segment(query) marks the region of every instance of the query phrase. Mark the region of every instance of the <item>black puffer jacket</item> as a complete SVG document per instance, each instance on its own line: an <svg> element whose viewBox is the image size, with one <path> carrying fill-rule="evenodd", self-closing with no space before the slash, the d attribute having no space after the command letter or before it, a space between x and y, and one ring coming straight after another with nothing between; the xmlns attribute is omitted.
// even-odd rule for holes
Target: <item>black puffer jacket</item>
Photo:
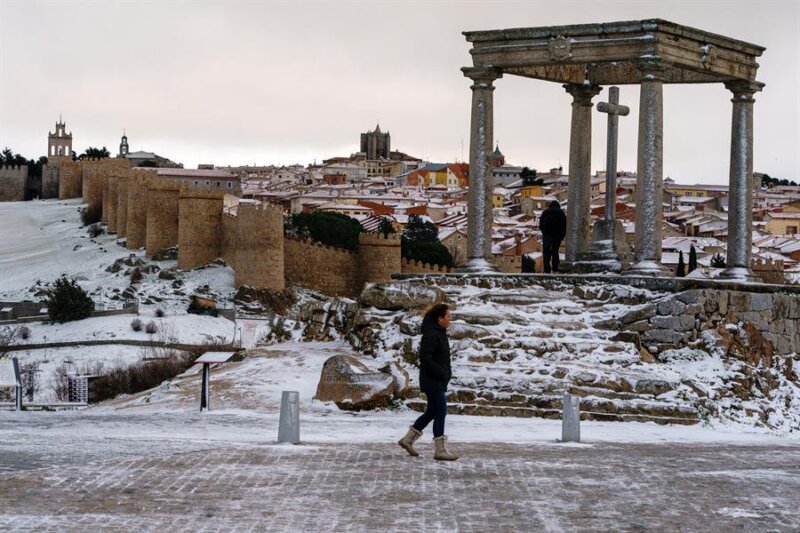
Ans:
<svg viewBox="0 0 800 533"><path fill-rule="evenodd" d="M542 212L539 225L544 239L551 240L562 240L566 233L566 217L564 212L558 203L554 202Z"/></svg>
<svg viewBox="0 0 800 533"><path fill-rule="evenodd" d="M441 327L436 319L427 319L423 321L421 329L422 333L419 355L420 367L420 390L424 392L441 392L446 391L448 383L451 378L450 350L449 343L445 328Z"/></svg>

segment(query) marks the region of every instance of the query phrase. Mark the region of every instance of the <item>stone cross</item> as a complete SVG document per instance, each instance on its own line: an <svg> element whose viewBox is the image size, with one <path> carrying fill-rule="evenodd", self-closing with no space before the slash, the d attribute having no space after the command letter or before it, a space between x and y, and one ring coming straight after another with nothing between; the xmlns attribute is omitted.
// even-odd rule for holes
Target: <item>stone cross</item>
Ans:
<svg viewBox="0 0 800 533"><path fill-rule="evenodd" d="M609 102L601 102L597 104L598 111L608 114L607 140L606 190L606 211L605 220L610 221L615 220L616 198L617 147L618 143L618 116L625 116L629 114L629 108L623 105L619 105L619 88L614 86L609 88Z"/></svg>

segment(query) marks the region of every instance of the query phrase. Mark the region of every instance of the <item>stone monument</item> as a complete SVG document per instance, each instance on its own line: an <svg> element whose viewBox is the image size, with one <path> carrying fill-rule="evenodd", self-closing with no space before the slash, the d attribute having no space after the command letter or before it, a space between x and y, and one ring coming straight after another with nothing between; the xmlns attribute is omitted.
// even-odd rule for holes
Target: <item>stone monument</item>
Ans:
<svg viewBox="0 0 800 533"><path fill-rule="evenodd" d="M628 273L645 275L665 275L668 271L660 264L662 229L663 84L668 83L723 83L733 94L727 265L722 277L745 280L752 279L751 254L753 127L753 95L765 86L756 80L757 58L765 51L763 47L659 19L649 20L465 32L466 40L471 43L472 66L461 69L473 82L470 145L470 184L468 226L468 271L490 270L492 208L493 82L506 74L561 83L572 98L572 112L565 254L565 266L578 262L580 254L589 251L589 216L591 145L591 102L603 86L636 84L640 86L637 171L636 229L633 263Z"/></svg>
<svg viewBox="0 0 800 533"><path fill-rule="evenodd" d="M595 221L593 225L592 242L588 251L579 254L577 261L571 265L572 272L620 272L630 264L631 258L630 248L626 242L624 229L621 222L616 219L616 208L618 125L618 117L628 115L629 107L619 104L619 87L609 87L609 102L599 102L596 110L608 114L607 139L606 170L605 215L602 219Z"/></svg>

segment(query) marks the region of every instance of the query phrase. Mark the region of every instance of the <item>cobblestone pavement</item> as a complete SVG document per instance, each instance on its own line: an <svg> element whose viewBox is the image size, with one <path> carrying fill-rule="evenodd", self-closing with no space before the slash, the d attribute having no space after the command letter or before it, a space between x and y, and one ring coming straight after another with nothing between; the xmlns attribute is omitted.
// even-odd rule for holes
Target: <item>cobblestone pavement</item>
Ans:
<svg viewBox="0 0 800 533"><path fill-rule="evenodd" d="M249 443L206 444L207 449L164 447L155 455L127 448L123 453L92 462L75 461L77 446L68 445L63 460L43 469L35 448L25 456L5 457L6 471L0 471L0 530L207 531L454 531L800 531L800 445L773 446L684 444L509 445L473 443L450 446L463 457L455 463L433 462L430 442L420 442L421 458L410 458L394 444L262 445Z"/></svg>

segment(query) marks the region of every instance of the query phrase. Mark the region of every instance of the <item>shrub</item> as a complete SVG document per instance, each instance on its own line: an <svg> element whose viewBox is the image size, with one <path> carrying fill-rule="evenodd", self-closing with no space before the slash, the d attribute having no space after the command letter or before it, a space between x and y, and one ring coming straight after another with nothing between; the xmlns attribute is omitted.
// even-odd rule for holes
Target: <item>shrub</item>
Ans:
<svg viewBox="0 0 800 533"><path fill-rule="evenodd" d="M63 276L56 280L47 302L49 318L53 322L57 322L61 323L70 321L79 320L89 317L94 309L94 304L92 300L84 290L73 280Z"/></svg>
<svg viewBox="0 0 800 533"><path fill-rule="evenodd" d="M23 340L27 340L30 338L31 332L30 328L26 326L22 326L19 330L19 335Z"/></svg>
<svg viewBox="0 0 800 533"><path fill-rule="evenodd" d="M156 324L152 321L151 321L146 324L145 328L145 332L149 334L154 334L156 333L158 329Z"/></svg>
<svg viewBox="0 0 800 533"><path fill-rule="evenodd" d="M184 372L192 366L198 355L190 352L178 352L169 354L160 359L141 361L129 367L116 369L96 379L92 385L95 401L101 401L112 398L120 394L132 394L152 388Z"/></svg>
<svg viewBox="0 0 800 533"><path fill-rule="evenodd" d="M96 223L100 222L102 218L102 208L98 206L86 206L81 211L81 219L84 226L89 226Z"/></svg>
<svg viewBox="0 0 800 533"><path fill-rule="evenodd" d="M103 233L103 229L99 223L95 223L91 225L90 225L87 231L89 235L91 238L95 238L102 234Z"/></svg>
<svg viewBox="0 0 800 533"><path fill-rule="evenodd" d="M718 268L725 268L726 264L725 258L719 253L715 253L712 257L710 263L711 267Z"/></svg>
<svg viewBox="0 0 800 533"><path fill-rule="evenodd" d="M408 217L408 222L402 234L407 240L417 242L440 242L438 236L438 228L431 222L424 221L420 216L412 215Z"/></svg>
<svg viewBox="0 0 800 533"><path fill-rule="evenodd" d="M216 309L212 307L202 305L197 303L193 300L187 308L187 312L191 314L207 315L215 317L219 315Z"/></svg>
<svg viewBox="0 0 800 533"><path fill-rule="evenodd" d="M377 229L377 232L383 234L385 238L390 234L397 233L390 219L386 217L382 217L381 221Z"/></svg>
<svg viewBox="0 0 800 533"><path fill-rule="evenodd" d="M131 321L130 325L133 331L137 332L141 331L142 327L142 322L139 318L135 318L135 319Z"/></svg>
<svg viewBox="0 0 800 533"><path fill-rule="evenodd" d="M163 309L159 308L158 307L155 311L155 316L160 318L165 316L165 313Z"/></svg>
<svg viewBox="0 0 800 533"><path fill-rule="evenodd" d="M521 273L535 273L536 271L535 264L535 260L527 255L523 255L521 262Z"/></svg>
<svg viewBox="0 0 800 533"><path fill-rule="evenodd" d="M401 241L401 254L403 258L419 261L435 265L444 265L449 267L453 267L453 258L448 248L439 242L412 241L402 236Z"/></svg>
<svg viewBox="0 0 800 533"><path fill-rule="evenodd" d="M676 269L676 277L685 277L686 273L686 270L683 256L682 249L679 254L679 260Z"/></svg>
<svg viewBox="0 0 800 533"><path fill-rule="evenodd" d="M324 211L316 211L312 213L300 213L292 215L287 222L285 230L288 235L300 238L309 237L322 244L354 250L358 248L358 236L363 230L361 224L356 220L344 214Z"/></svg>
<svg viewBox="0 0 800 533"><path fill-rule="evenodd" d="M131 274L130 281L131 284L140 283L143 278L143 274L140 268L136 267L132 270Z"/></svg>

